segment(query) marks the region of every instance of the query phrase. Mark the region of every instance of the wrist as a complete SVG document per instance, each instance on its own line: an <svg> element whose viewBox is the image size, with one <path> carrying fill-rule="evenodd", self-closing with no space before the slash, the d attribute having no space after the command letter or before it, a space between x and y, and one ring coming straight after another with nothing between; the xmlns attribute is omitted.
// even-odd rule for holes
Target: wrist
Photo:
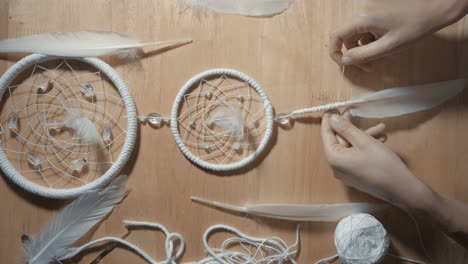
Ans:
<svg viewBox="0 0 468 264"><path fill-rule="evenodd" d="M425 195L424 205L420 207L415 209L432 218L437 225L442 229L449 233L454 231L454 226L452 222L453 221L452 216L453 210L451 209L450 202L445 197L441 195L429 188Z"/></svg>

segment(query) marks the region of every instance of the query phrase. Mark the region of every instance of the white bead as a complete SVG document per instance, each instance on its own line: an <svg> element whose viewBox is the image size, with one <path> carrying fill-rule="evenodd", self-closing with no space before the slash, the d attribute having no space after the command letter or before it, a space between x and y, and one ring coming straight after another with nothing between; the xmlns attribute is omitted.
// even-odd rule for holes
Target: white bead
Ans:
<svg viewBox="0 0 468 264"><path fill-rule="evenodd" d="M102 130L101 134L103 141L106 145L110 144L113 138L112 130L111 129L108 124L105 124Z"/></svg>
<svg viewBox="0 0 468 264"><path fill-rule="evenodd" d="M293 123L292 118L286 114L285 113L281 113L276 116L275 121L280 124L280 126L284 127L285 128L291 128Z"/></svg>
<svg viewBox="0 0 468 264"><path fill-rule="evenodd" d="M164 125L164 120L162 116L160 114L156 113L151 113L147 115L145 119L146 121L151 127L158 128L162 127L163 123Z"/></svg>
<svg viewBox="0 0 468 264"><path fill-rule="evenodd" d="M212 95L211 91L206 91L204 94L205 98L209 100L211 99L213 94Z"/></svg>
<svg viewBox="0 0 468 264"><path fill-rule="evenodd" d="M79 84L82 87L81 92L85 98L89 100L94 98L95 96L95 92L93 87L90 83L84 82Z"/></svg>
<svg viewBox="0 0 468 264"><path fill-rule="evenodd" d="M36 169L40 168L41 161L39 157L36 153L28 151L27 153L26 151L26 158L28 162L32 168Z"/></svg>
<svg viewBox="0 0 468 264"><path fill-rule="evenodd" d="M84 159L76 159L70 163L69 168L72 172L73 173L78 173L78 174L82 172L87 166L88 162Z"/></svg>
<svg viewBox="0 0 468 264"><path fill-rule="evenodd" d="M40 94L44 94L48 92L52 89L53 85L53 84L50 79L51 78L45 77L44 78L43 82L39 85L37 87L37 92Z"/></svg>
<svg viewBox="0 0 468 264"><path fill-rule="evenodd" d="M232 144L232 149L237 150L239 150L241 146L240 142L236 142Z"/></svg>
<svg viewBox="0 0 468 264"><path fill-rule="evenodd" d="M64 121L57 119L47 119L45 124L49 132L51 132L52 131L57 133L61 131L61 130L64 126Z"/></svg>
<svg viewBox="0 0 468 264"><path fill-rule="evenodd" d="M11 112L8 117L8 128L12 131L16 133L20 132L19 131L19 123L18 114L15 112Z"/></svg>

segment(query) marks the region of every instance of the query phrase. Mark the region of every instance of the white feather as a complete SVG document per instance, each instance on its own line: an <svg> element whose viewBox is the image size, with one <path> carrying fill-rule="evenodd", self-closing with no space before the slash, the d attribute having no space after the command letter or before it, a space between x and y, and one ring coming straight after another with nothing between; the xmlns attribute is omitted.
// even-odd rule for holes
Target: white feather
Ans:
<svg viewBox="0 0 468 264"><path fill-rule="evenodd" d="M83 143L88 144L97 144L100 138L100 134L94 124L85 116L81 110L77 109L67 109L67 115L64 122L64 126L71 129L75 131L76 135Z"/></svg>
<svg viewBox="0 0 468 264"><path fill-rule="evenodd" d="M36 239L27 242L24 246L25 254L29 264L48 264L55 258L60 259L61 254L64 254L68 248L113 210L115 205L122 201L125 195L125 184L128 176L119 176L110 183L105 189L98 191L94 191L84 194L72 203L61 210L57 216L46 226L42 228L40 233Z"/></svg>
<svg viewBox="0 0 468 264"><path fill-rule="evenodd" d="M162 41L156 42L141 43L129 37L112 32L86 31L78 31L74 32L64 32L48 33L28 36L0 41L0 53L38 53L57 56L72 57L97 57L107 55L116 55L122 58L134 58L138 57L139 49L148 46L180 46L191 42L191 40Z"/></svg>
<svg viewBox="0 0 468 264"><path fill-rule="evenodd" d="M191 197L192 200L203 204L225 209L227 210L264 217L294 221L336 221L355 213L374 213L387 207L383 204L359 203L349 203L327 204L270 204L248 205L244 207L239 207L195 197Z"/></svg>
<svg viewBox="0 0 468 264"><path fill-rule="evenodd" d="M224 106L220 106L213 114L210 118L210 123L215 126L225 131L225 133L234 136L241 137L244 133L244 122L242 112L241 105L235 104Z"/></svg>
<svg viewBox="0 0 468 264"><path fill-rule="evenodd" d="M179 0L179 5L186 9L190 8L196 12L207 12L229 14L257 17L271 17L281 13L287 9L296 0Z"/></svg>
<svg viewBox="0 0 468 264"><path fill-rule="evenodd" d="M350 111L353 116L357 116L369 118L381 118L385 117L398 116L428 109L439 105L458 94L468 85L468 79L453 80L410 87L387 89L358 98L352 101L358 101L354 103Z"/></svg>

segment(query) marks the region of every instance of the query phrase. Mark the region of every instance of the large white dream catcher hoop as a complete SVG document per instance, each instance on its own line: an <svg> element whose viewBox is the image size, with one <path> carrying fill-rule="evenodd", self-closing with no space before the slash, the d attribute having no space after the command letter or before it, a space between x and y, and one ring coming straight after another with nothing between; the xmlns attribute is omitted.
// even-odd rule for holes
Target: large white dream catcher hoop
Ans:
<svg viewBox="0 0 468 264"><path fill-rule="evenodd" d="M97 58L76 58L68 60L53 56L35 54L24 58L9 68L0 79L0 95L3 99L0 123L2 146L0 150L0 167L5 175L16 184L27 191L44 197L62 199L72 198L105 185L119 173L130 157L137 135L137 119L135 105L128 89L116 72L107 64ZM69 61L85 64L86 68L93 67L97 71L78 74ZM25 74L29 69L31 73L23 83L15 84L16 79ZM120 151L116 159L114 147ZM109 85L116 89L105 89ZM49 64L49 68L40 64ZM41 184L34 182L42 180Z"/></svg>

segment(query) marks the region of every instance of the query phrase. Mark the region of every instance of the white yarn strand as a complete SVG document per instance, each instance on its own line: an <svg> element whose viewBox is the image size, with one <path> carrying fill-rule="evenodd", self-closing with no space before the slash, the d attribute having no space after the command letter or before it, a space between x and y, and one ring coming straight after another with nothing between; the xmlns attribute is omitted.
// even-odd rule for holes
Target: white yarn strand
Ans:
<svg viewBox="0 0 468 264"><path fill-rule="evenodd" d="M63 256L59 256L58 259L63 260L69 259L74 257L78 255L85 250L98 244L107 243L117 243L122 245L130 249L145 260L147 262L153 264L175 264L177 259L181 257L185 249L185 241L183 236L177 233L171 233L162 225L154 223L138 221L124 221L125 227L130 231L133 229L141 228L150 229L161 230L166 237L165 242L165 248L166 258L164 261L158 262L151 257L144 251L138 247L131 243L123 239L114 237L106 237L97 239L93 241L87 243L79 247L70 249ZM173 253L174 249L174 241L180 241L180 246L178 250L175 254Z"/></svg>

